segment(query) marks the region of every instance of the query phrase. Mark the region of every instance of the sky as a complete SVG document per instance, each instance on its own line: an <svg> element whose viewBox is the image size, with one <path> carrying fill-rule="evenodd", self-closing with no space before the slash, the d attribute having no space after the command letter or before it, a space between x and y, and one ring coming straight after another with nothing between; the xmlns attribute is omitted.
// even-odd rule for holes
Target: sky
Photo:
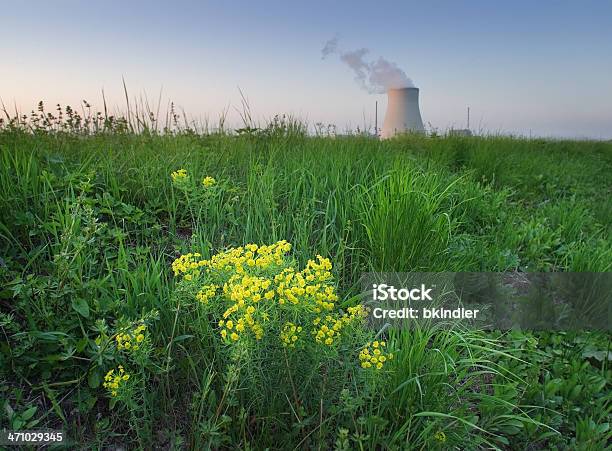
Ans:
<svg viewBox="0 0 612 451"><path fill-rule="evenodd" d="M499 2L484 1L300 1L115 1L93 2L60 0L54 1L0 1L0 97L7 107L29 113L40 99L48 105L78 105L84 98L96 108L102 109L102 88L108 104L124 110L123 77L131 97L146 96L151 104L171 100L191 116L215 123L224 110L230 126L240 126L241 90L255 118L262 122L276 114L288 113L311 123L335 124L339 130L372 127L378 100L378 123L382 125L387 95L368 93L358 85L350 68L333 55L322 60L321 48L336 35L343 50L367 48L372 59L380 56L397 64L420 89L421 114L427 127L442 130L465 127L467 106L471 109L471 128L481 132L576 138L612 139L612 1L558 1L547 0Z"/></svg>

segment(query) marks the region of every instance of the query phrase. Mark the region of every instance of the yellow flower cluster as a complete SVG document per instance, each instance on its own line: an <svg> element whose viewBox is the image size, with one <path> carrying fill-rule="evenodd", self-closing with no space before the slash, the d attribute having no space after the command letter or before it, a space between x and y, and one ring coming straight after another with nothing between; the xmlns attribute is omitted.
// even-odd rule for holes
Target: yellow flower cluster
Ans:
<svg viewBox="0 0 612 451"><path fill-rule="evenodd" d="M118 333L115 338L117 345L117 349L120 350L135 351L139 349L140 345L145 338L144 333L146 331L146 327L143 323L131 331L126 333Z"/></svg>
<svg viewBox="0 0 612 451"><path fill-rule="evenodd" d="M239 336L246 331L250 330L258 341L263 337L263 326L257 321L257 317L265 318L259 313L255 306L261 302L271 301L274 297L274 292L270 289L271 281L265 277L253 276L245 274L235 274L223 285L223 292L226 300L233 303L222 314L223 318L219 323L219 327L226 327L220 331L222 338L228 337L234 341L238 340Z"/></svg>
<svg viewBox="0 0 612 451"><path fill-rule="evenodd" d="M219 271L231 271L241 274L248 270L261 270L266 269L274 265L282 265L284 255L290 251L291 245L284 240L268 246L266 245L259 246L255 244L248 244L242 247L233 248L215 255L206 263L211 269Z"/></svg>
<svg viewBox="0 0 612 451"><path fill-rule="evenodd" d="M197 293L196 298L198 300L201 302L206 303L212 298L214 297L219 286L212 284L211 285L207 285L203 286L201 290Z"/></svg>
<svg viewBox="0 0 612 451"><path fill-rule="evenodd" d="M324 318L318 317L313 320L313 324L319 328L312 331L316 342L330 346L334 344L334 340L339 336L343 327L349 324L353 321L363 318L365 315L365 309L360 305L358 306L349 308L348 312L338 317L339 316L326 315Z"/></svg>
<svg viewBox="0 0 612 451"><path fill-rule="evenodd" d="M187 171L184 169L179 169L179 170L172 172L171 175L173 182L178 183L184 182L188 180L189 177Z"/></svg>
<svg viewBox="0 0 612 451"><path fill-rule="evenodd" d="M372 343L368 343L364 349L363 348L359 355L359 359L363 368L371 368L382 369L386 361L393 359L393 353L385 353L386 342L382 341L375 341Z"/></svg>
<svg viewBox="0 0 612 451"><path fill-rule="evenodd" d="M438 441L442 443L446 442L446 434L442 431L438 431L434 434L434 438Z"/></svg>
<svg viewBox="0 0 612 451"><path fill-rule="evenodd" d="M216 184L216 180L212 177L210 176L206 176L202 181L202 185L206 188L210 187Z"/></svg>
<svg viewBox="0 0 612 451"><path fill-rule="evenodd" d="M225 318L240 308L245 306L247 302L257 303L263 299L271 299L275 296L273 291L268 291L271 285L271 281L265 277L261 277L248 275L234 274L223 287L224 294L232 301L235 302L235 306L233 306L224 313Z"/></svg>
<svg viewBox="0 0 612 451"><path fill-rule="evenodd" d="M294 323L288 322L282 328L280 336L282 343L284 347L295 347L296 342L298 341L300 332L302 332L302 326L296 326Z"/></svg>
<svg viewBox="0 0 612 451"><path fill-rule="evenodd" d="M172 262L172 268L175 276L183 275L186 280L191 280L198 277L203 269L208 268L214 271L234 272L242 274L249 269L266 269L273 265L281 265L285 254L290 251L292 245L283 240L269 246L263 245L249 244L243 247L232 248L226 251L216 254L209 260L200 260L201 254L197 253L189 253L181 256Z"/></svg>
<svg viewBox="0 0 612 451"><path fill-rule="evenodd" d="M279 303L282 304L288 302L292 304L307 303L315 313L320 313L323 311L330 311L334 309L334 302L338 299L333 287L325 284L332 280L331 270L331 261L320 256L317 257L319 263L309 260L306 267L303 271L297 272L292 268L287 268L279 274L275 276L276 290L279 296Z"/></svg>
<svg viewBox="0 0 612 451"><path fill-rule="evenodd" d="M126 382L131 376L124 370L123 366L119 365L116 373L114 369L109 370L105 376L104 380L103 387L110 391L112 396L116 397L118 393L118 390L122 384Z"/></svg>
<svg viewBox="0 0 612 451"><path fill-rule="evenodd" d="M187 253L189 254L182 255L178 258L173 261L172 266L173 271L175 276L182 274L186 280L192 280L193 276L198 277L200 273L200 268L204 266L208 263L206 260L199 260L202 254L196 253Z"/></svg>
<svg viewBox="0 0 612 451"><path fill-rule="evenodd" d="M263 329L261 325L256 323L252 316L252 313L247 313L242 317L238 318L236 322L232 320L220 320L218 324L221 328L220 335L225 339L229 336L230 340L237 341L239 338L241 333L244 333L247 328L251 330L257 340L263 339ZM250 310L254 313L254 308L251 306Z"/></svg>
<svg viewBox="0 0 612 451"><path fill-rule="evenodd" d="M218 321L219 333L226 342L235 342L244 336L251 336L260 341L269 332L272 337L279 337L282 346L291 347L301 338L302 326L295 323L306 324L316 342L330 346L335 342L342 328L354 320L363 318L364 309L360 306L351 308L344 314L335 311L338 298L333 285L332 265L329 259L318 256L313 260L309 260L303 270L297 271L286 256L291 249L291 244L284 240L270 245L249 244L224 251L212 256L209 260L200 260L200 253L186 254L176 259L172 265L174 274L186 280L201 280L206 282L195 296ZM295 322L286 322L291 318Z"/></svg>

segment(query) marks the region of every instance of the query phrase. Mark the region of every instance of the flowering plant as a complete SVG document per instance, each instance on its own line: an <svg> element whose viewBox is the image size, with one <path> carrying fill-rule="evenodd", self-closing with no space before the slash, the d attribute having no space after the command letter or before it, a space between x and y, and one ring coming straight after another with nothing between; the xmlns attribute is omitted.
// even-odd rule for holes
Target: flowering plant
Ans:
<svg viewBox="0 0 612 451"><path fill-rule="evenodd" d="M291 244L283 240L270 245L249 244L225 250L207 259L198 253L181 254L172 264L173 273L179 279L176 294L179 309L191 311L201 322L193 322L193 333L214 347L216 356L231 369L233 379L240 379L240 396L254 396L262 406L270 402L269 397L279 397L279 402L285 403L289 398L296 407L304 405L305 398L319 396L324 387L345 381L349 372L362 371L365 377L370 377L369 371L361 368L372 367L378 371L386 359L392 357L387 353L363 365L359 355L371 334L363 325L367 310L360 304L341 308L337 293L330 260L321 256L309 260L301 269L290 256ZM258 397L263 384L267 385L268 394ZM384 343L379 351L372 351L374 357L385 347Z"/></svg>
<svg viewBox="0 0 612 451"><path fill-rule="evenodd" d="M186 169L179 169L169 174L172 181L173 199L177 204L176 208L189 214L191 221L190 227L200 222L201 218L214 215L221 211L220 205L221 199L226 191L227 186L223 181L219 181L211 176L204 176L198 184L196 175L192 176Z"/></svg>
<svg viewBox="0 0 612 451"><path fill-rule="evenodd" d="M341 341L345 329L362 322L365 315L365 309L360 305L341 311L337 305L338 297L336 293L329 259L317 256L316 260L309 260L303 270L296 269L293 261L286 256L292 246L284 240L271 245L248 244L243 247L233 248L215 255L209 260L201 259L201 255L196 253L184 255L175 260L172 266L175 274L198 290L194 297L199 303L202 309L215 320L216 333L224 343L231 344L240 341L259 341L265 338L268 345L296 348L302 347L307 344L331 347Z"/></svg>

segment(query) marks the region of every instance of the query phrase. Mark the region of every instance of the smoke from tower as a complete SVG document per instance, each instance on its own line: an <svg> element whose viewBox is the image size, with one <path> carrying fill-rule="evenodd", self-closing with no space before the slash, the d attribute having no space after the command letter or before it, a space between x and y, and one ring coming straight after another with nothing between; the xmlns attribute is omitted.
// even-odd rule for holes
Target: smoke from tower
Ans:
<svg viewBox="0 0 612 451"><path fill-rule="evenodd" d="M415 87L414 83L396 64L381 57L373 61L367 61L366 57L370 50L365 48L349 51L339 50L338 45L339 38L336 37L326 42L322 50L322 58L324 59L331 55L338 55L339 59L353 71L355 79L360 86L368 92L372 94L382 94L391 89L397 89Z"/></svg>

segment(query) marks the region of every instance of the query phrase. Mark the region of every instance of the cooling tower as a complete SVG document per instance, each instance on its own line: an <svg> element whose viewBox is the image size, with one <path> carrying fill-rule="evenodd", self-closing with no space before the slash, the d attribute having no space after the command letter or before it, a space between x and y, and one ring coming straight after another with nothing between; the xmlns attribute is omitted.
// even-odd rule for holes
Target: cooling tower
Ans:
<svg viewBox="0 0 612 451"><path fill-rule="evenodd" d="M402 88L398 89L388 89L388 104L381 134L381 138L386 139L400 133L412 132L421 133L425 132L419 108L419 88Z"/></svg>

